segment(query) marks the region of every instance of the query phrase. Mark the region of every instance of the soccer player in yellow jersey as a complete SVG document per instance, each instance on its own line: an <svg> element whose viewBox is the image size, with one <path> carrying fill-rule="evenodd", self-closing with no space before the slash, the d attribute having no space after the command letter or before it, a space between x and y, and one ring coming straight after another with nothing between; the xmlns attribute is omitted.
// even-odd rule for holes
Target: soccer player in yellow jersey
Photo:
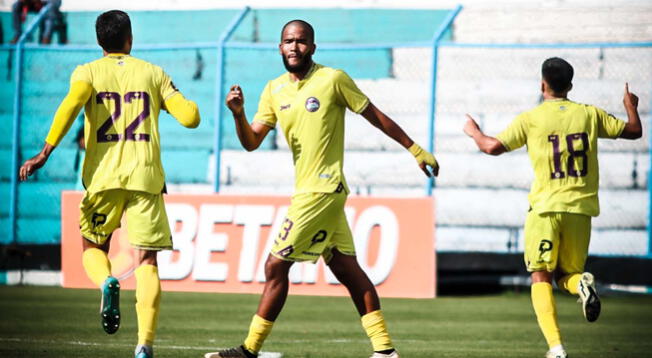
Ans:
<svg viewBox="0 0 652 358"><path fill-rule="evenodd" d="M23 181L45 164L49 156L69 129L81 108L85 107L85 137L86 154L83 167L83 183L86 189L80 208L80 227L83 245L83 265L88 276L102 290L101 319L104 330L110 334L117 332L120 321L118 280L111 276L111 264L107 255L113 231L119 227L122 216L126 214L128 237L139 258L139 266L135 269L136 285L136 309L138 320L138 341L135 354L137 358L153 358L153 345L158 317L161 290L157 266L157 251L172 248L171 234L162 195L165 190L163 167L161 163L158 118L161 109L165 109L185 127L193 128L198 126L200 119L196 103L185 99L173 84L169 76L159 67L129 55L132 47L131 23L127 13L114 10L101 14L96 21L97 42L104 49L104 57L76 68L71 76L69 92L59 107L42 151L21 166L19 176Z"/></svg>
<svg viewBox="0 0 652 358"><path fill-rule="evenodd" d="M428 176L437 174L439 169L434 156L421 148L408 137L399 126L372 104L345 72L314 63L311 58L316 49L313 26L301 20L292 20L283 27L279 48L287 73L268 82L261 95L258 110L251 125L246 119L243 107L244 98L240 86L233 86L227 96L226 102L234 117L238 136L244 148L250 151L257 149L270 130L280 123L293 155L295 167L295 191L283 226L273 246L265 266L266 283L257 311L251 322L248 335L241 346L205 355L206 358L229 357L247 358L256 356L284 305L288 291L288 273L293 263L300 261L317 261L321 255L341 283L347 288L361 318L361 323L370 339L374 350L373 357L399 357L390 339L380 307L379 299L374 286L356 261L353 239L344 214L344 205L349 191L343 173L344 115L347 108L362 115L373 125L408 149L415 156L419 166Z"/></svg>
<svg viewBox="0 0 652 358"><path fill-rule="evenodd" d="M496 156L526 145L535 176L529 196L530 207L525 224L525 246L524 259L532 280L531 294L533 306L540 327L549 347L546 358L566 358L567 354L563 346L557 319L552 287L553 276L560 288L581 298L584 316L590 322L596 321L600 313L601 305L595 288L593 274L583 271L588 252L591 229L591 217L599 215L598 194L599 175L597 155L598 151L598 138L617 138L636 139L642 136L641 122L637 111L638 99L625 85L624 105L628 118L627 122L619 120L601 109L569 100L566 96L572 87L573 67L561 58L550 58L543 62L541 89L544 100L540 105L516 117L509 127L495 138L484 135L474 119L469 116L464 128L465 133L472 137L481 151Z"/></svg>

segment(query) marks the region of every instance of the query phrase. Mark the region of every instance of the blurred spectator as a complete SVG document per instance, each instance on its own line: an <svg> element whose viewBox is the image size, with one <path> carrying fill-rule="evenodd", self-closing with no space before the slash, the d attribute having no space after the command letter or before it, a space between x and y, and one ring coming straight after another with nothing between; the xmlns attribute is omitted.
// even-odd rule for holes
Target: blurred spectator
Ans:
<svg viewBox="0 0 652 358"><path fill-rule="evenodd" d="M16 43L22 32L22 23L26 20L28 12L38 13L43 7L49 3L53 5L45 15L43 20L40 25L39 43L44 44L49 44L52 40L52 36L54 32L58 32L58 40L59 44L67 43L67 25L63 13L60 12L61 0L17 0L12 7L12 15L13 21L14 37L11 43Z"/></svg>

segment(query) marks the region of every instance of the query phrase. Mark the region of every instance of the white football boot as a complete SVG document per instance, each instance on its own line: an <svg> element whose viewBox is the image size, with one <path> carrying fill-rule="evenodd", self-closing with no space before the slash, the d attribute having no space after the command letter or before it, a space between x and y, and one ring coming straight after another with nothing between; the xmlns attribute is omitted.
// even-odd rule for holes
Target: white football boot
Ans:
<svg viewBox="0 0 652 358"><path fill-rule="evenodd" d="M248 358L247 354L242 346L231 348L223 350L217 352L207 353L203 356L206 358Z"/></svg>
<svg viewBox="0 0 652 358"><path fill-rule="evenodd" d="M384 354L376 352L374 352L374 354L369 358L401 358L396 350L389 354Z"/></svg>
<svg viewBox="0 0 652 358"><path fill-rule="evenodd" d="M588 322L593 322L597 320L600 314L601 308L601 303L596 290L594 276L588 272L583 272L578 285L578 292L582 305L583 314Z"/></svg>
<svg viewBox="0 0 652 358"><path fill-rule="evenodd" d="M548 358L568 358L568 356L565 350L562 349L562 350L554 352L550 351L547 352L545 357Z"/></svg>

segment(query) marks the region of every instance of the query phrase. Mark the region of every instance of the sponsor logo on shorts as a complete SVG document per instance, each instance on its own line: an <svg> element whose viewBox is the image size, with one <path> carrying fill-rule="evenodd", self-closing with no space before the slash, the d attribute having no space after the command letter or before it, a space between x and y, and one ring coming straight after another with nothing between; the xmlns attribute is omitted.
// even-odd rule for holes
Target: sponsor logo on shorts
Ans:
<svg viewBox="0 0 652 358"><path fill-rule="evenodd" d="M286 104L288 105L281 105L280 107L280 111L282 111L290 108L291 106L291 104Z"/></svg>
<svg viewBox="0 0 652 358"><path fill-rule="evenodd" d="M327 237L327 231L323 230L319 230L313 237L311 240L311 246L316 245L314 244L320 243L325 241Z"/></svg>
<svg viewBox="0 0 652 358"><path fill-rule="evenodd" d="M93 225L93 229L94 229L98 226L103 224L106 223L106 218L107 218L105 214L97 213L93 213L91 221Z"/></svg>
<svg viewBox="0 0 652 358"><path fill-rule="evenodd" d="M553 245L552 241L543 239L545 240L540 240L539 251L539 258L540 256L539 262L544 262L543 257L543 255L547 252L551 251L553 247Z"/></svg>
<svg viewBox="0 0 652 358"><path fill-rule="evenodd" d="M305 107L308 112L315 112L320 108L320 104L319 100L315 97L310 97L306 100Z"/></svg>
<svg viewBox="0 0 652 358"><path fill-rule="evenodd" d="M294 249L292 245L290 245L285 248L278 251L277 254L282 257L287 257L291 255L294 251Z"/></svg>

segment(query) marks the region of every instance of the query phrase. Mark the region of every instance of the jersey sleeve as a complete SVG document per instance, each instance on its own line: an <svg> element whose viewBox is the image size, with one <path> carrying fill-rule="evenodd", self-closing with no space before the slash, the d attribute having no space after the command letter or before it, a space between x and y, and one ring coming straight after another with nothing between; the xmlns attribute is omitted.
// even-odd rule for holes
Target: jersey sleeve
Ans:
<svg viewBox="0 0 652 358"><path fill-rule="evenodd" d="M62 102L57 110L46 139L46 143L57 147L74 122L78 114L81 109L89 99L92 93L92 88L90 84L84 81L76 81L71 84L69 92Z"/></svg>
<svg viewBox="0 0 652 358"><path fill-rule="evenodd" d="M614 139L619 137L623 131L626 123L623 121L618 119L612 115L601 109L595 108L597 116L598 128L598 137L603 138L609 138Z"/></svg>
<svg viewBox="0 0 652 358"><path fill-rule="evenodd" d="M344 71L336 70L334 83L336 95L340 104L344 105L352 111L358 114L365 110L369 103L368 97L363 93L361 91L354 82Z"/></svg>
<svg viewBox="0 0 652 358"><path fill-rule="evenodd" d="M172 81L170 76L166 72L159 68L160 72L161 79L159 91L163 102L173 95L179 91Z"/></svg>
<svg viewBox="0 0 652 358"><path fill-rule="evenodd" d="M510 125L502 132L496 137L508 151L512 151L517 149L525 145L527 140L527 135L526 114L522 113L514 119Z"/></svg>
<svg viewBox="0 0 652 358"><path fill-rule="evenodd" d="M273 105L271 91L272 82L270 80L266 85L261 94L258 106L258 110L254 117L254 122L257 122L272 128L275 128L277 122L277 118L275 112L274 114Z"/></svg>

